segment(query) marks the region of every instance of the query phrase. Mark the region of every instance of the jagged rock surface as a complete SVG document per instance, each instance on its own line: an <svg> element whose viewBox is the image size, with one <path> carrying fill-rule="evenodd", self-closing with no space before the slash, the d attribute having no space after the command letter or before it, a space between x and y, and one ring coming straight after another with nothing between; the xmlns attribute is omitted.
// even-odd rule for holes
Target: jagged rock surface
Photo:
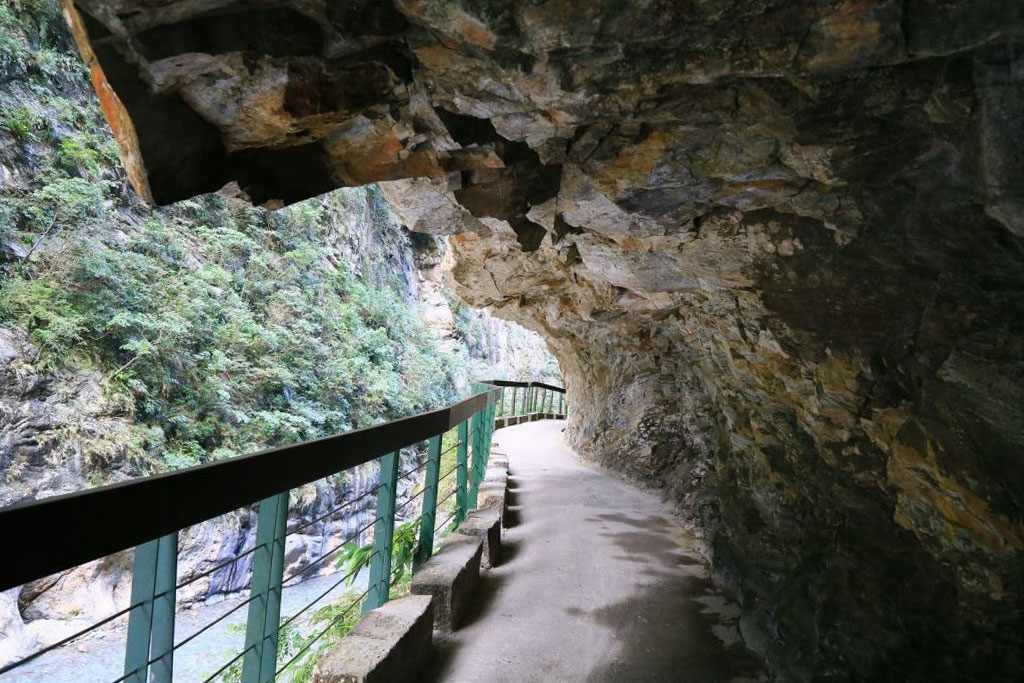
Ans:
<svg viewBox="0 0 1024 683"><path fill-rule="evenodd" d="M336 187L377 181L412 230L451 236L454 281L462 298L544 333L560 361L571 391L573 440L600 461L670 491L704 532L717 573L737 587L746 610L741 631L783 679L1014 680L1022 671L1024 379L1024 9L1010 0L955 3L925 0L694 2L299 1L285 2L74 0L67 10L139 192L162 203L236 182L253 201L274 206Z"/></svg>

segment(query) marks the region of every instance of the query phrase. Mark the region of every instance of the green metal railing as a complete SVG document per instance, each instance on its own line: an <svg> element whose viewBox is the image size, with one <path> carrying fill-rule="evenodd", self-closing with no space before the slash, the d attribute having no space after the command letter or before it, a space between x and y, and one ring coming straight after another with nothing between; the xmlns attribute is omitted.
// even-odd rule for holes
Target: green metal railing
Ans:
<svg viewBox="0 0 1024 683"><path fill-rule="evenodd" d="M492 380L486 385L500 388L496 417L498 428L536 419L552 419L566 416L565 392L562 388L537 382L525 383L510 382L499 380Z"/></svg>
<svg viewBox="0 0 1024 683"><path fill-rule="evenodd" d="M212 681L240 663L242 683L267 683L297 661L348 612L340 613L283 665L278 666L279 640L285 628L360 570L349 571L310 603L281 620L282 591L302 580L372 528L367 589L346 609L368 611L385 604L404 567L392 567L395 522L417 498L422 498L419 517L408 521L415 525L417 539L412 555L413 571L433 555L438 537L457 527L475 506L491 452L492 435L495 429L529 420L565 416L564 390L547 384L492 381L474 385L474 396L445 408L363 430L175 472L0 509L0 528L10 546L19 552L0 563L0 590L5 590L134 547L130 606L0 669L2 676L113 621L127 617L123 675L114 681L167 683L173 679L174 653L245 606L247 610L244 648L204 680ZM177 581L179 530L256 503L256 539L253 547L183 581ZM252 568L248 598L175 643L176 594L179 590L251 556ZM373 488L288 531L289 490L375 460L379 467L379 481ZM286 538L343 513L372 494L377 498L373 519L289 576L284 577ZM424 442L428 445L424 463L400 473L400 451ZM400 480L422 474L418 492L399 506L397 497ZM60 555L54 553L51 534L39 533L39 529L62 529ZM454 464L442 474L442 457L454 451ZM449 515L438 524L437 517L447 504ZM445 437L455 442L444 449Z"/></svg>

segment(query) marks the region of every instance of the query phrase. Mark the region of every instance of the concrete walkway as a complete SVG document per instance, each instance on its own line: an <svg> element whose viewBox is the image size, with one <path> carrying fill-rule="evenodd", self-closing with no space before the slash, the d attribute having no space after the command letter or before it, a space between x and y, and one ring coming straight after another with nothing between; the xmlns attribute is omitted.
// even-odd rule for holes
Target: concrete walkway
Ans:
<svg viewBox="0 0 1024 683"><path fill-rule="evenodd" d="M500 430L494 435L495 450L509 454L511 500L516 526L506 531L505 562L486 574L475 612L451 640L437 643L438 654L429 680L462 683L516 681L649 681L694 682L763 680L763 671L738 640L736 621L738 610L711 587L705 568L691 549L694 542L669 514L660 499L586 465L563 442L561 421L540 421Z"/></svg>

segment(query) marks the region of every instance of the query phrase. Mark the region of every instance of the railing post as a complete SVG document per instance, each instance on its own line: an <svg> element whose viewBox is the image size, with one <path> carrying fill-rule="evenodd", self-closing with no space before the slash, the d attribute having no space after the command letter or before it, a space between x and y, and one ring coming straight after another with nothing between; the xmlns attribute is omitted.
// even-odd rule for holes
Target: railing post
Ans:
<svg viewBox="0 0 1024 683"><path fill-rule="evenodd" d="M177 550L177 532L136 546L133 562L133 572L130 601L132 605L140 605L130 612L125 655L125 680L134 683L145 683L149 678L149 662L151 658L161 657L152 667L152 679L154 683L170 683L172 674Z"/></svg>
<svg viewBox="0 0 1024 683"><path fill-rule="evenodd" d="M564 393L559 393L559 399L558 397L559 403L558 414L560 415L564 415L563 408Z"/></svg>
<svg viewBox="0 0 1024 683"><path fill-rule="evenodd" d="M476 494L485 476L490 453L490 448L494 425L493 416L493 401L488 395L488 402L481 411L480 434L478 439L479 449L479 456L474 458L474 507L476 504Z"/></svg>
<svg viewBox="0 0 1024 683"><path fill-rule="evenodd" d="M481 437L483 430L483 418L484 408L472 415L470 419L470 431L472 438L472 459L471 470L469 480L469 489L467 497L467 505L468 509L475 509L477 505L477 498L479 485L478 472L480 459L482 455Z"/></svg>
<svg viewBox="0 0 1024 683"><path fill-rule="evenodd" d="M398 451L379 457L380 473L380 487L377 493L377 517L374 527L374 554L370 564L369 591L363 606L364 613L381 606L387 602L389 595L396 494L399 460Z"/></svg>
<svg viewBox="0 0 1024 683"><path fill-rule="evenodd" d="M518 387L513 387L512 404L512 416L518 416L517 409L517 399Z"/></svg>
<svg viewBox="0 0 1024 683"><path fill-rule="evenodd" d="M414 558L414 568L418 567L433 555L433 542L437 512L437 499L440 467L442 436L438 435L430 438L428 448L428 458L424 484L425 490L423 495L422 510L417 548Z"/></svg>
<svg viewBox="0 0 1024 683"><path fill-rule="evenodd" d="M175 623L178 543L178 533L173 533L161 537L159 541L157 570L155 588L156 597L154 604L151 658L156 660L152 666L151 683L170 683L173 679L173 655Z"/></svg>
<svg viewBox="0 0 1024 683"><path fill-rule="evenodd" d="M485 456L482 470L480 474L482 480L486 473L486 469L489 462L489 458L491 453L491 449L493 434L495 430L495 423L494 416L495 408L492 406L489 410L489 417L486 424L487 425L485 446L484 448Z"/></svg>
<svg viewBox="0 0 1024 683"><path fill-rule="evenodd" d="M468 460L469 438L469 421L465 420L458 425L458 435L456 483L457 487L456 498L457 509L455 518L459 524L465 519L468 512Z"/></svg>
<svg viewBox="0 0 1024 683"><path fill-rule="evenodd" d="M274 678L276 667L280 612L289 493L285 491L260 501L257 516L257 531L256 544L259 549L254 554L250 593L254 599L249 604L246 626L245 653L243 660L242 683L263 683Z"/></svg>
<svg viewBox="0 0 1024 683"><path fill-rule="evenodd" d="M148 676L148 668L146 664L149 658L154 593L159 540L153 540L136 547L133 562L133 572L130 601L132 605L138 605L130 613L127 637L124 669L127 681L134 683L146 683Z"/></svg>

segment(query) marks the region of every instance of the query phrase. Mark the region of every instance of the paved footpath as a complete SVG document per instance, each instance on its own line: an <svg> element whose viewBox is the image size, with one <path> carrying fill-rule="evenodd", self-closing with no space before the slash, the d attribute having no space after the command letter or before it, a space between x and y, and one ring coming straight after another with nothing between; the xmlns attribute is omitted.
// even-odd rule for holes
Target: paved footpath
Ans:
<svg viewBox="0 0 1024 683"><path fill-rule="evenodd" d="M509 454L512 522L518 522L505 532L505 562L485 575L474 613L448 642L437 642L437 655L428 680L462 683L545 681L611 681L732 682L764 680L763 670L739 641L736 623L738 609L711 586L705 567L693 550L693 538L675 521L657 495L639 489L585 464L563 443L563 421L540 421L499 430L494 436L495 450Z"/></svg>

